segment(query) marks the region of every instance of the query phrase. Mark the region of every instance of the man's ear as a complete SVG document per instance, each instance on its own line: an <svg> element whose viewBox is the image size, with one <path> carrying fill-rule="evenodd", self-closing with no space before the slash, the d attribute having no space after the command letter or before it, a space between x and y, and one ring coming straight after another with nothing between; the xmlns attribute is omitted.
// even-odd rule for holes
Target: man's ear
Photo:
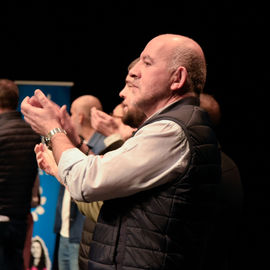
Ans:
<svg viewBox="0 0 270 270"><path fill-rule="evenodd" d="M185 83L187 79L188 74L186 68L182 66L180 66L175 70L173 75L172 76L171 90L173 90L173 91L181 89Z"/></svg>

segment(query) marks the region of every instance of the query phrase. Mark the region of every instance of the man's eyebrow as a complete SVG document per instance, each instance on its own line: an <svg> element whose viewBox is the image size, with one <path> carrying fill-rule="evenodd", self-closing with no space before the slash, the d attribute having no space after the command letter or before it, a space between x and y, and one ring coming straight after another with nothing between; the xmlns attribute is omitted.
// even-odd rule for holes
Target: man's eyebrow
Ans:
<svg viewBox="0 0 270 270"><path fill-rule="evenodd" d="M146 55L141 58L145 61L146 60L153 62L152 63L154 62L153 58L152 58L148 55Z"/></svg>

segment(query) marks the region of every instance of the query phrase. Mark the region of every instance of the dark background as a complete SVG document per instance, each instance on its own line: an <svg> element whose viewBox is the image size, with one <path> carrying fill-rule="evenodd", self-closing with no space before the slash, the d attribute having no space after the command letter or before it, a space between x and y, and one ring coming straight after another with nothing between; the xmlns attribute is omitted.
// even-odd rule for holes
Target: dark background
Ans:
<svg viewBox="0 0 270 270"><path fill-rule="evenodd" d="M92 94L100 99L106 112L110 112L120 100L118 93L123 88L128 64L138 56L148 41L156 35L164 33L179 33L195 39L204 49L208 66L208 76L205 92L213 94L220 103L222 112L222 122L217 131L223 150L234 159L240 168L245 194L245 201L243 215L237 224L238 230L237 239L232 245L235 265L233 269L243 269L248 266L263 270L263 265L268 265L270 232L269 211L269 179L266 168L267 152L266 129L269 122L266 118L267 97L266 90L270 90L265 78L269 75L266 42L269 31L267 27L267 9L257 3L237 5L229 1L214 3L203 1L199 3L195 1L160 4L155 3L149 8L136 1L119 5L113 4L76 1L70 5L67 1L50 4L46 1L24 1L16 2L8 1L0 5L0 77L18 80L71 81L75 84L71 92L71 100L83 94Z"/></svg>

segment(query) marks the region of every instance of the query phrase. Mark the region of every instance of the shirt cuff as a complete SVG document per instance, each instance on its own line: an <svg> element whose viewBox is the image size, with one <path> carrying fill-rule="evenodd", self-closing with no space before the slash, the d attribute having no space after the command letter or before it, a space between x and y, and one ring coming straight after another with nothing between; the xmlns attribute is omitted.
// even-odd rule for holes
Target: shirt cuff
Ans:
<svg viewBox="0 0 270 270"><path fill-rule="evenodd" d="M71 168L76 164L86 158L85 154L82 153L79 149L75 148L71 148L63 152L59 161L58 166L58 173L60 177L63 181L65 185L69 188L69 184L70 185L74 183L69 183L70 181L69 173Z"/></svg>
<svg viewBox="0 0 270 270"><path fill-rule="evenodd" d="M120 134L116 133L114 134L113 134L105 138L104 141L105 146L107 147L113 143L119 140L123 140L122 136Z"/></svg>

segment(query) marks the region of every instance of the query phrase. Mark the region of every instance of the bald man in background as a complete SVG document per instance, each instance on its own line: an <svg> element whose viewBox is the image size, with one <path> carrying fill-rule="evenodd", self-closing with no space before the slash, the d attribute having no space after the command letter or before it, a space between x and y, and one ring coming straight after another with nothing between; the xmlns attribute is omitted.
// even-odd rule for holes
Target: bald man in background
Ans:
<svg viewBox="0 0 270 270"><path fill-rule="evenodd" d="M59 234L58 265L59 270L74 270L79 269L78 264L79 245L81 238L82 230L85 218L80 212L75 202L71 198L70 193L61 184L57 205L54 232ZM71 116L65 111L66 119L65 123L68 130L73 129L75 136L80 138L76 147L86 154L91 150L93 153L97 153L105 148L104 140L105 136L95 130L91 124L91 109L94 107L102 111L102 105L97 97L90 95L84 95L79 97L72 102L70 112L71 112Z"/></svg>

